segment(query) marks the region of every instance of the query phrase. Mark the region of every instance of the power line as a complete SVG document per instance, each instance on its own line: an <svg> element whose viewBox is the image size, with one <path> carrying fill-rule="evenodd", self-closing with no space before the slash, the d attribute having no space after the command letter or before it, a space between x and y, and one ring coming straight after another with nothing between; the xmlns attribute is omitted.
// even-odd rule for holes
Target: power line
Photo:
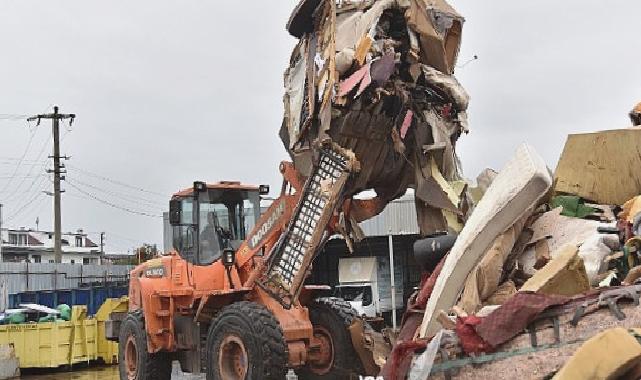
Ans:
<svg viewBox="0 0 641 380"><path fill-rule="evenodd" d="M13 176L0 176L0 179L9 179L13 178L24 179L39 178L44 176L44 174L39 174L41 175L30 175L11 177Z"/></svg>
<svg viewBox="0 0 641 380"><path fill-rule="evenodd" d="M44 196L36 198L33 202L22 211L18 214L22 217L20 218L16 215L15 220L21 220L30 219L26 217L34 214L34 212L38 214L42 211L42 204L48 199ZM24 224L22 223L14 223L15 224ZM42 192L41 195L45 195Z"/></svg>
<svg viewBox="0 0 641 380"><path fill-rule="evenodd" d="M167 198L167 195L161 193L130 185L117 180L94 173L85 169L82 169L74 165L67 165L70 169L75 170L90 176L96 178L109 182L125 187L142 192L162 197L165 199Z"/></svg>
<svg viewBox="0 0 641 380"><path fill-rule="evenodd" d="M164 207L164 203L159 202L150 200L142 197L130 194L127 194L115 191L110 191L107 189L84 182L77 179L73 179L73 182L77 185L85 186L98 191L106 194L112 196L127 200L137 203L141 202L145 203L150 206L155 207ZM71 179L67 178L68 183L72 181ZM129 198L134 200L127 199Z"/></svg>
<svg viewBox="0 0 641 380"><path fill-rule="evenodd" d="M10 221L12 220L25 210L29 206L33 204L38 198L44 196L44 194L42 193L38 193L31 199L12 214L5 220Z"/></svg>
<svg viewBox="0 0 641 380"><path fill-rule="evenodd" d="M111 207L123 211L133 214L138 215L150 217L162 217L162 214L153 214L141 211L139 211L107 201L96 196L95 195L85 191L76 185L72 182L68 181L67 183L72 187L84 195L94 200Z"/></svg>
<svg viewBox="0 0 641 380"><path fill-rule="evenodd" d="M120 234L109 231L101 231L110 236L116 237L116 240L127 241L132 242L138 244L139 244L145 241L142 239L136 239ZM99 234L102 232L90 231L89 234Z"/></svg>
<svg viewBox="0 0 641 380"><path fill-rule="evenodd" d="M47 160L42 160L42 157L45 153L46 149L49 145L52 139L51 136L45 141L37 156L37 160L32 163L27 175L31 175L35 167L40 163L43 170L45 169L45 165L47 164ZM18 185L13 192L6 196L7 199L9 199L16 193L17 193L20 188L24 182L24 178ZM21 194L25 194L31 191L34 186L36 181L39 176L34 178L31 183L26 190ZM15 200L21 200L24 196L20 196Z"/></svg>
<svg viewBox="0 0 641 380"><path fill-rule="evenodd" d="M15 161L20 161L20 158L18 157L4 157L0 156L0 161L5 162L11 164L15 164ZM26 162L35 162L40 160L34 160L24 159L21 161Z"/></svg>
<svg viewBox="0 0 641 380"><path fill-rule="evenodd" d="M30 137L24 152L23 153L20 159L19 159L15 169L12 175L12 177L16 175L22 163L28 152L33 141L35 135L38 129L34 129ZM5 185L0 191L0 193L4 193L9 186L13 180L13 178L10 178Z"/></svg>
<svg viewBox="0 0 641 380"><path fill-rule="evenodd" d="M30 115L11 114L0 114L0 120L7 120L11 121L22 120L26 120L29 116Z"/></svg>

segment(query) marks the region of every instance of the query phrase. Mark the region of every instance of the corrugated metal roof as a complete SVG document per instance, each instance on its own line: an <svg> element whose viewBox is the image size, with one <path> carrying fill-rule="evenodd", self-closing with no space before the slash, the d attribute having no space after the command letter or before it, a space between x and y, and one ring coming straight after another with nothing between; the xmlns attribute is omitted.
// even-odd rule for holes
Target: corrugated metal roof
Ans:
<svg viewBox="0 0 641 380"><path fill-rule="evenodd" d="M390 234L395 235L407 235L418 234L420 231L417 223L416 214L416 209L413 195L406 195L398 199L391 202L385 208L382 213L359 224L366 236L385 236Z"/></svg>

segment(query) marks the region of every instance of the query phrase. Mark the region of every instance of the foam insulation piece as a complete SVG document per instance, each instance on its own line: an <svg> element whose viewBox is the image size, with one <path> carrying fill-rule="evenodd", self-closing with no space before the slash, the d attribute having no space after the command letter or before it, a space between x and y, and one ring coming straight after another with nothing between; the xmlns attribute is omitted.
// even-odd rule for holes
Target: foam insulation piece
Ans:
<svg viewBox="0 0 641 380"><path fill-rule="evenodd" d="M449 310L455 303L467 277L497 237L510 227L536 205L551 187L552 179L543 159L526 143L519 147L514 155L492 183L466 223L446 260L442 271L436 282L434 290L427 304L420 332L421 337L431 337L441 328L436 318L439 310Z"/></svg>
<svg viewBox="0 0 641 380"><path fill-rule="evenodd" d="M548 242L549 249L554 259L556 253L564 246L569 244L574 245L580 245L596 233L599 227L615 226L614 224L602 223L598 221L565 216L561 215L562 207L558 207L541 215L530 227L533 231L533 235L528 244L532 244L544 238L549 237Z"/></svg>
<svg viewBox="0 0 641 380"><path fill-rule="evenodd" d="M578 255L578 250L576 246L568 245L561 249L560 253L543 267L539 270L521 287L520 291L530 291L550 295L560 295L571 296L582 293L590 289L590 285L583 261Z"/></svg>
<svg viewBox="0 0 641 380"><path fill-rule="evenodd" d="M618 235L595 234L589 238L580 246L578 255L583 259L587 275L590 281L591 285L596 286L599 284L600 275L608 270L608 263L604 260L608 255L612 254L613 249L618 249L619 244Z"/></svg>

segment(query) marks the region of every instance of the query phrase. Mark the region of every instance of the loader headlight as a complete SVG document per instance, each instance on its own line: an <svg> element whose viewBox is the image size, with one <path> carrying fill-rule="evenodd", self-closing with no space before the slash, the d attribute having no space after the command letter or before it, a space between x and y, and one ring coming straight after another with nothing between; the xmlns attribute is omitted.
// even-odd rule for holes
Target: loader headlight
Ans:
<svg viewBox="0 0 641 380"><path fill-rule="evenodd" d="M224 266L229 268L233 266L235 262L235 251L232 249L226 248L228 249L224 249L222 258L223 264Z"/></svg>

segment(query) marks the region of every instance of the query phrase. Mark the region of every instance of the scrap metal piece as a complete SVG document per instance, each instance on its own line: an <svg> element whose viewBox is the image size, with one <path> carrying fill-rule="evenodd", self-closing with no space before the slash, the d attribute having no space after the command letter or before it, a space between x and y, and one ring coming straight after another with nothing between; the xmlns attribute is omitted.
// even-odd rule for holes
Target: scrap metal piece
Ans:
<svg viewBox="0 0 641 380"><path fill-rule="evenodd" d="M626 314L622 312L618 303L622 299L632 299L635 305L639 305L639 301L641 289L641 285L635 285L633 286L628 286L606 291L600 294L597 303L599 307L607 306L611 312L618 320L622 320L626 318Z"/></svg>
<svg viewBox="0 0 641 380"><path fill-rule="evenodd" d="M375 331L370 328L366 328L362 318L355 318L348 328L354 349L362 363L365 371L364 375L377 375L389 354L391 350L390 346L385 341L382 334Z"/></svg>

